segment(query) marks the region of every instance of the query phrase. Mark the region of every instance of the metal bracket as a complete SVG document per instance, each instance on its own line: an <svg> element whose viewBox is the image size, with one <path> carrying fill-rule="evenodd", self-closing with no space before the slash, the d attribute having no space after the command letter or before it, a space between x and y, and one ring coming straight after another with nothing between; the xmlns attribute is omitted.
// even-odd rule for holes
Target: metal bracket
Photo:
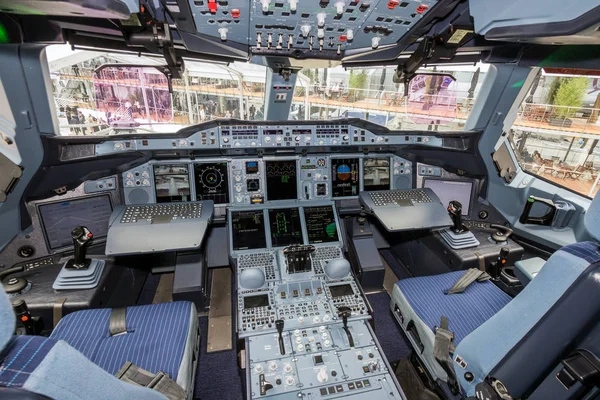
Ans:
<svg viewBox="0 0 600 400"><path fill-rule="evenodd" d="M22 175L22 167L12 162L11 160L1 153L0 154L0 171L3 171L0 174L0 203L5 202L8 196L14 188L18 182Z"/></svg>
<svg viewBox="0 0 600 400"><path fill-rule="evenodd" d="M497 171L500 177L504 179L506 183L511 183L517 174L518 168L511 156L506 140L498 149L497 151L492 154L492 158Z"/></svg>

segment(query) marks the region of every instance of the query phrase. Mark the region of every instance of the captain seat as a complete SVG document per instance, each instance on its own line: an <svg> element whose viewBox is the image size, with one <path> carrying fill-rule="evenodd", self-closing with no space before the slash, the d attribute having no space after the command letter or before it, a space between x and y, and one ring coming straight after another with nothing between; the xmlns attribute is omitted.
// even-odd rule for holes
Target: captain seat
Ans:
<svg viewBox="0 0 600 400"><path fill-rule="evenodd" d="M561 380L558 386L554 387L566 359L573 356L573 352L585 350L585 355L596 363L600 348L597 338L600 330L600 246L597 242L582 242L563 247L551 256L537 275L516 297L512 299L491 281L473 282L461 294L445 294L466 271L461 271L438 275L403 279L393 287L391 311L409 339L416 353L434 380L443 387L447 384L457 395L476 396L476 386L483 382L497 391L505 391L513 398L525 398L538 391L553 387L553 398L569 397L571 388ZM450 349L447 360L439 362L434 353L436 331L441 325L442 316L448 319L448 331L453 333L454 352ZM584 222L587 231L596 241L600 240L600 196L596 196L585 215Z"/></svg>
<svg viewBox="0 0 600 400"><path fill-rule="evenodd" d="M166 373L183 389L188 399L192 399L199 346L199 336L197 312L193 302L178 302L130 307L123 309L96 309L75 312L63 317L49 338L38 336L13 336L15 325L15 316L7 295L0 288L0 398L63 399L108 399L131 400L135 399L166 400L166 396L155 390L125 382L113 376L128 362L152 374Z"/></svg>

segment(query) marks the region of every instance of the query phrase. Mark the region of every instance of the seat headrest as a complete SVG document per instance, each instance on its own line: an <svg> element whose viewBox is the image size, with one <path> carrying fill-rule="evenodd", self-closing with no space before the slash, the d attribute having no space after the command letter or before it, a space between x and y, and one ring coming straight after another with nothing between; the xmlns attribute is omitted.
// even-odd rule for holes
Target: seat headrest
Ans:
<svg viewBox="0 0 600 400"><path fill-rule="evenodd" d="M7 295L3 289L0 284L0 352L4 349L7 344L14 334L15 328L15 315L13 310L12 305Z"/></svg>
<svg viewBox="0 0 600 400"><path fill-rule="evenodd" d="M584 224L588 232L596 241L600 241L600 195L596 195L589 207L584 217Z"/></svg>

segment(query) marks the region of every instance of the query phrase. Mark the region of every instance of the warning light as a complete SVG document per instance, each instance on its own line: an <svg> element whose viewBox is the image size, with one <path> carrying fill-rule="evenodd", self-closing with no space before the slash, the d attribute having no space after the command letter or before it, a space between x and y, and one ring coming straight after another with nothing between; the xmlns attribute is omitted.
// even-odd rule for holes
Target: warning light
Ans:
<svg viewBox="0 0 600 400"><path fill-rule="evenodd" d="M208 8L211 13L214 14L217 12L218 5L216 1L217 0L208 0Z"/></svg>
<svg viewBox="0 0 600 400"><path fill-rule="evenodd" d="M230 12L231 16L236 19L240 17L240 10L238 9L231 9Z"/></svg>
<svg viewBox="0 0 600 400"><path fill-rule="evenodd" d="M416 13L421 14L423 14L429 7L430 6L424 5L419 5L416 10Z"/></svg>
<svg viewBox="0 0 600 400"><path fill-rule="evenodd" d="M400 3L399 0L390 0L388 3L388 9L392 9L396 8L399 4Z"/></svg>
<svg viewBox="0 0 600 400"><path fill-rule="evenodd" d="M30 318L26 315L22 315L24 316L20 316L22 317L20 318L22 322L27 322L29 319Z"/></svg>
<svg viewBox="0 0 600 400"><path fill-rule="evenodd" d="M347 38L347 36L345 35L340 35L339 40L341 42L346 42Z"/></svg>

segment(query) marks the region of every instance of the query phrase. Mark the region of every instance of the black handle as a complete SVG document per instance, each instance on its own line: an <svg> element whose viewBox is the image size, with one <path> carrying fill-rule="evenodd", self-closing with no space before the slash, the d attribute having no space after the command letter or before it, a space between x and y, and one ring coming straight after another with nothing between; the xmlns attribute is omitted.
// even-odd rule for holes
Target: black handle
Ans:
<svg viewBox="0 0 600 400"><path fill-rule="evenodd" d="M452 231L457 234L464 233L467 229L463 226L462 217L462 204L456 200L452 200L448 205L447 210L454 224Z"/></svg>
<svg viewBox="0 0 600 400"><path fill-rule="evenodd" d="M550 226L553 220L556 213L556 206L552 200L538 197L534 196L529 196L526 203L522 214L519 220L522 224L534 224L539 225ZM550 208L549 212L543 216L537 217L530 217L531 210L536 202L544 204Z"/></svg>
<svg viewBox="0 0 600 400"><path fill-rule="evenodd" d="M286 354L285 350L285 346L282 334L284 326L284 320L279 319L275 321L276 328L278 332L278 344L280 349L280 353L281 355L285 355Z"/></svg>
<svg viewBox="0 0 600 400"><path fill-rule="evenodd" d="M74 247L74 265L84 265L86 256L86 248L89 241L93 238L93 234L84 226L76 226L71 233Z"/></svg>

